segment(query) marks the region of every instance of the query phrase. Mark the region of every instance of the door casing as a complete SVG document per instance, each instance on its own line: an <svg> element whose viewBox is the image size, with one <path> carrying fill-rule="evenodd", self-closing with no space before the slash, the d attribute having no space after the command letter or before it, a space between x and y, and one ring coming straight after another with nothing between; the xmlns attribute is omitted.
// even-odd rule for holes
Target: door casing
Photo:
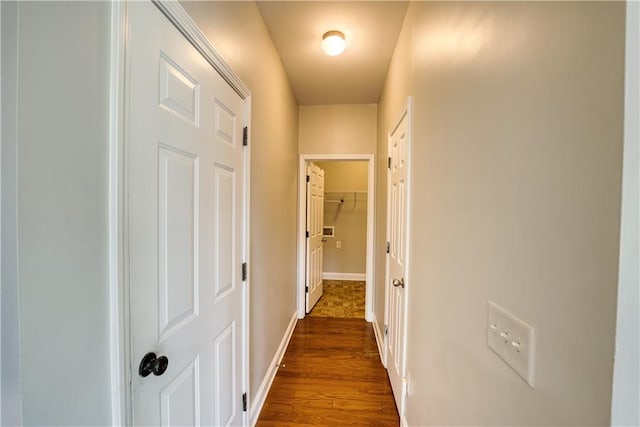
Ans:
<svg viewBox="0 0 640 427"><path fill-rule="evenodd" d="M374 242L375 214L374 210L375 204L375 155L371 154L302 154L299 158L299 171L298 182L299 186L298 201L298 266L297 307L298 319L305 318L306 312L305 287L306 271L306 196L306 171L307 163L313 161L368 161L367 230L366 267L366 288L365 311L365 320L369 322L373 321L373 302L374 254L375 240Z"/></svg>
<svg viewBox="0 0 640 427"><path fill-rule="evenodd" d="M133 425L132 406L131 371L129 301L128 261L127 176L125 149L128 143L125 131L127 104L127 89L130 83L127 66L129 62L127 56L128 49L126 36L128 26L127 1L112 0L111 5L109 141L109 270L111 365L111 403L112 423L116 425ZM225 80L243 100L243 125L249 127L248 144L244 154L245 188L243 196L245 209L241 216L244 224L243 258L250 266L250 206L251 92L221 56L177 0L151 0L155 5ZM248 269L243 314L245 318L244 349L241 361L244 373L244 390L249 392L249 308L251 276ZM248 424L248 412L243 416Z"/></svg>

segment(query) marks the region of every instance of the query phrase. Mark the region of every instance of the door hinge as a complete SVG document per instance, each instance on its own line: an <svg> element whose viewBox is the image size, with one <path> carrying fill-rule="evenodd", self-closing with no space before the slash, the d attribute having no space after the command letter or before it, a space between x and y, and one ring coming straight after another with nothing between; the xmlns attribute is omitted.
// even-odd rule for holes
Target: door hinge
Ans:
<svg viewBox="0 0 640 427"><path fill-rule="evenodd" d="M305 292L308 293L309 291L309 287L307 286L305 286Z"/></svg>
<svg viewBox="0 0 640 427"><path fill-rule="evenodd" d="M310 182L310 176L308 175L306 175L306 182Z"/></svg>
<svg viewBox="0 0 640 427"><path fill-rule="evenodd" d="M246 392L242 394L242 408L243 412L246 412L247 410L247 394Z"/></svg>
<svg viewBox="0 0 640 427"><path fill-rule="evenodd" d="M386 253L389 254L390 252L390 242L386 242Z"/></svg>
<svg viewBox="0 0 640 427"><path fill-rule="evenodd" d="M391 157L388 157L388 169L391 169Z"/></svg>
<svg viewBox="0 0 640 427"><path fill-rule="evenodd" d="M244 146L248 146L248 127L244 127L243 130L243 135L242 139L243 143L242 145Z"/></svg>
<svg viewBox="0 0 640 427"><path fill-rule="evenodd" d="M386 325L384 325L384 335L387 336L388 334L388 326Z"/></svg>
<svg viewBox="0 0 640 427"><path fill-rule="evenodd" d="M309 231L306 231L306 238L309 238Z"/></svg>
<svg viewBox="0 0 640 427"><path fill-rule="evenodd" d="M242 264L242 281L246 281L247 279L247 264L246 262Z"/></svg>

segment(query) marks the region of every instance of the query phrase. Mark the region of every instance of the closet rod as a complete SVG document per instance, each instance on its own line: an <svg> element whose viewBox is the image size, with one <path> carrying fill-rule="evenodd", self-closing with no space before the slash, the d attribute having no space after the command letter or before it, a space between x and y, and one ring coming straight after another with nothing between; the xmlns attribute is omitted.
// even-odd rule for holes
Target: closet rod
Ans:
<svg viewBox="0 0 640 427"><path fill-rule="evenodd" d="M344 203L344 199L342 198L338 200L334 200L326 199L325 197L325 203L337 203L341 204Z"/></svg>

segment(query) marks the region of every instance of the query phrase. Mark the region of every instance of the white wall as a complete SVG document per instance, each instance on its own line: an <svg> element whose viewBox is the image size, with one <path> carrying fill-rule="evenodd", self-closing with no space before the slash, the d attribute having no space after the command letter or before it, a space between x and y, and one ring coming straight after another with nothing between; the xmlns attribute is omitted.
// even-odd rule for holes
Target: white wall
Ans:
<svg viewBox="0 0 640 427"><path fill-rule="evenodd" d="M17 108L17 2L1 2L0 6L2 18L2 60L1 68L2 100L2 124L1 129L2 137L2 215L2 237L1 316L1 365L2 377L1 402L2 410L0 425L21 425L22 419L19 338L19 309L17 275L17 182L16 178L17 156L16 148Z"/></svg>
<svg viewBox="0 0 640 427"><path fill-rule="evenodd" d="M209 39L252 92L251 165L251 201L250 324L250 401L252 403L264 378L271 368L270 364L296 308L296 261L297 151L298 108L283 67L257 8L254 2L183 2L182 4Z"/></svg>
<svg viewBox="0 0 640 427"><path fill-rule="evenodd" d="M25 425L110 425L109 340L107 207L109 27L110 11L108 2L19 2L17 6L18 61L17 66L17 279L21 354L23 419Z"/></svg>
<svg viewBox="0 0 640 427"><path fill-rule="evenodd" d="M391 65L379 109L378 153L381 160L386 152L386 133L407 95L414 95L412 247L408 314L410 390L406 417L409 425L607 425L610 418L618 258L623 125L624 63L624 2L411 2ZM486 347L487 300L492 300L537 327L537 388L532 389ZM378 181L379 201L386 187ZM383 318L378 303L376 317ZM379 178L384 168L379 160Z"/></svg>
<svg viewBox="0 0 640 427"><path fill-rule="evenodd" d="M627 2L626 47L626 65L625 132L623 178L622 211L620 254L620 270L618 284L618 305L611 424L618 426L626 425L635 426L640 425L640 277L639 267L640 251L639 245L640 235L639 221L640 217L640 2Z"/></svg>

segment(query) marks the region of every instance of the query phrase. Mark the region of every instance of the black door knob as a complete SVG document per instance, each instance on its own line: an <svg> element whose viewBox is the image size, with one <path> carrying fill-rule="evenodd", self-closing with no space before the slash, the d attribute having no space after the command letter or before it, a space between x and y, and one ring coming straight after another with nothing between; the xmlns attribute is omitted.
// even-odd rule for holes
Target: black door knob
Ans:
<svg viewBox="0 0 640 427"><path fill-rule="evenodd" d="M143 358L140 363L139 368L139 376L146 377L152 373L157 376L162 375L166 371L169 362L167 357L163 356L157 357L155 353L149 351Z"/></svg>

